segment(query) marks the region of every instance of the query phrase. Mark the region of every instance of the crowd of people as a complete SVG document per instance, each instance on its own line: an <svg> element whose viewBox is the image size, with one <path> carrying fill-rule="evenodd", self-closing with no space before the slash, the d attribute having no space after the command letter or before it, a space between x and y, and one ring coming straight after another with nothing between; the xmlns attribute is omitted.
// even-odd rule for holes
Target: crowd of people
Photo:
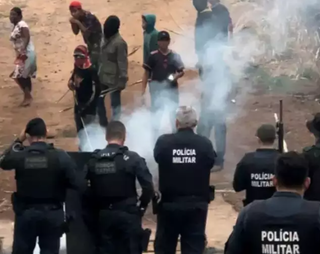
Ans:
<svg viewBox="0 0 320 254"><path fill-rule="evenodd" d="M212 66L206 64L206 49L205 44L213 40L226 44L232 33L232 22L227 9L215 0L192 0L198 14L196 24L196 48L199 72L203 87L202 106L199 119L195 110L187 106L179 106L178 81L183 75L184 67L180 56L169 49L170 37L168 32L155 30L155 15L143 15L144 42L142 95L148 84L151 95L151 112L156 112L164 97L175 103L178 108L177 112L170 112L173 132L157 138L154 148L154 158L158 166L158 191L155 191L151 174L144 159L124 145L126 138L126 126L119 121L121 110L121 92L126 86L128 78L128 61L127 44L119 33L120 21L117 16L108 16L102 28L98 19L88 11L83 10L80 2L72 2L69 7L71 15L70 22L74 34L82 33L86 46L80 45L74 51L74 69L67 86L74 92L75 104L75 119L78 132L93 120L98 111L100 124L106 128L107 148L92 152L88 161L80 168L67 153L45 142L47 133L45 122L40 118L31 119L14 143L0 156L0 167L5 170L14 169L17 188L12 197L15 220L13 254L32 254L38 237L41 253L59 253L60 238L66 225L63 207L68 189L76 190L83 199L83 210L88 213L75 215L84 220L92 236L96 253L126 253L141 254L146 247L142 242L142 218L152 200L153 213L157 215L157 228L154 248L156 254L175 254L179 237L182 254L198 254L204 252L206 243L205 230L209 204L214 198L214 186L210 186L210 173L214 165L223 166L225 143L225 120L213 121L211 117L218 113L216 109L206 107L210 99L210 81L208 77L213 71ZM237 165L234 176L233 187L236 192L246 191L244 206L225 247L225 254L272 254L276 253L313 254L319 253L320 221L319 162L320 148L320 113L307 123L307 128L315 135L316 145L304 149L302 154L295 152L281 153L273 147L276 136L276 128L269 124L262 125L256 133L260 146L256 151L245 155ZM31 79L36 69L35 55L27 25L22 20L22 11L18 8L12 8L9 19L15 25L11 37L17 53L16 68L12 75L25 93L24 107L31 103ZM113 119L108 123L103 95L110 93L113 112ZM212 126L221 131L216 134L217 152L209 138ZM137 195L136 178L142 189L141 195ZM84 171L85 176L79 180L76 171ZM22 145L28 139L29 146ZM155 122L155 133L159 123Z"/></svg>
<svg viewBox="0 0 320 254"><path fill-rule="evenodd" d="M80 45L74 49L74 68L67 87L74 93L74 115L77 132L81 131L87 125L95 121L98 114L100 126L105 128L108 124L105 96L110 95L113 120L119 120L121 115L121 93L126 87L128 79L128 46L120 33L120 19L113 15L108 17L102 26L98 18L90 12L84 9L79 1L74 1L69 4L71 30L75 35L82 34L84 45ZM152 14L143 14L142 19L142 26L144 38L143 47L143 67L142 88L141 95L143 100L148 85L151 98L151 105L150 110L152 119L154 138L158 137L161 117L156 113L163 112L163 106L170 103L170 115L172 131L175 130L174 118L176 108L179 104L179 88L178 81L184 74L184 65L180 55L170 49L170 34L166 31L156 31L156 16ZM208 76L213 70L206 63L204 57L207 53L204 45L213 40L220 41L225 44L232 33L232 22L228 10L217 0L194 0L193 4L198 13L195 28L195 47L198 57L199 74L202 80L203 94L201 102L202 111L198 132L206 137L210 137L213 126L215 131L217 152L218 156L217 166L222 170L224 163L224 156L226 148L226 126L225 113L210 108L212 89ZM10 11L10 20L14 26L11 38L16 52L16 69L11 75L22 89L25 95L22 106L29 106L32 100L31 91L32 86L31 80L36 74L36 59L35 50L30 35L29 29L23 18L21 9L16 7Z"/></svg>

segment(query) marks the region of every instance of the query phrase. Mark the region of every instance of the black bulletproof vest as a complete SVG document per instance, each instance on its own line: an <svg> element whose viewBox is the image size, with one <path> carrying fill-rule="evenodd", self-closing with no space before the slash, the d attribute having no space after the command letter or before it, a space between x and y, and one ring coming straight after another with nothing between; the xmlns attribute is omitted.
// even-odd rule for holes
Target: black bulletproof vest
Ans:
<svg viewBox="0 0 320 254"><path fill-rule="evenodd" d="M259 200L266 199L270 198L275 192L275 188L272 181L274 173L276 160L279 155L278 150L268 149L258 149L257 151L251 154L248 158L245 163L246 171L248 175L246 176L248 184L246 191L246 198L244 201L244 205L248 204L255 200Z"/></svg>
<svg viewBox="0 0 320 254"><path fill-rule="evenodd" d="M245 254L270 254L277 253L284 254L288 253L297 254L319 254L320 250L319 241L320 237L319 230L319 213L320 203L302 200L299 211L295 214L285 217L279 217L268 215L266 212L266 206L264 201L254 204L248 212L245 224L246 251Z"/></svg>
<svg viewBox="0 0 320 254"><path fill-rule="evenodd" d="M27 202L35 203L40 202L57 202L64 201L65 197L65 175L60 165L58 155L54 148L49 146L42 149L29 147L24 151L25 155L20 164L16 169L16 175L15 175L17 187L17 196Z"/></svg>
<svg viewBox="0 0 320 254"><path fill-rule="evenodd" d="M93 195L98 198L102 198L123 199L137 196L135 182L135 174L128 169L128 164L124 158L125 154L120 148L117 152L111 153L97 153L93 155L93 159L90 160L89 165L89 176L90 184L92 191Z"/></svg>
<svg viewBox="0 0 320 254"><path fill-rule="evenodd" d="M206 169L206 157L200 149L195 149L197 145L192 143L190 144L183 144L180 148L182 149L172 149L168 148L170 151L170 156L169 153L166 163L169 166L159 166L159 189L162 194L162 201L174 201L180 198L189 196L198 197L205 202L209 202L209 190L210 168ZM173 150L186 152L185 154L182 153L173 155ZM193 150L197 154L192 154ZM189 150L190 154L186 154Z"/></svg>

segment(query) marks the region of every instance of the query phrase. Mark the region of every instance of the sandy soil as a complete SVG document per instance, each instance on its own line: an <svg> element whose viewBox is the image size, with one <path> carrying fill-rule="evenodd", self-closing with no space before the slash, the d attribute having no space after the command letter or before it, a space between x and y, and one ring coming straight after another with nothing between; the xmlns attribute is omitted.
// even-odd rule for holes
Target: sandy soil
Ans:
<svg viewBox="0 0 320 254"><path fill-rule="evenodd" d="M70 150L76 150L75 132L74 128L72 110L61 113L59 111L73 105L71 93L58 103L55 102L66 92L66 85L73 65L72 52L76 45L83 44L82 37L72 35L69 23L68 1L56 0L52 1L24 0L11 1L7 0L0 0L0 43L1 59L0 88L2 97L0 103L0 150L4 149L20 131L31 117L39 116L45 119L51 132L56 134L55 145ZM318 111L319 105L310 95L297 97L290 94L282 93L273 94L263 89L254 90L242 89L245 90L237 100L234 110L237 114L230 117L228 127L227 150L225 170L212 176L212 180L222 192L230 189L230 183L236 163L247 152L255 148L257 144L254 136L256 128L263 122L274 122L273 113L278 111L278 99L284 99L284 118L287 144L289 148L298 150L314 141L305 128L305 120L310 118L312 114ZM96 14L102 23L109 15L116 14L121 18L121 33L131 49L142 44L141 13L157 13L157 29L168 29L191 36L195 17L195 12L190 0L135 0L131 1L123 0L98 0L94 1L82 0L84 8ZM34 102L30 108L19 108L18 105L22 99L22 93L12 80L8 77L13 67L14 53L8 39L11 27L8 19L9 11L14 5L23 7L24 17L30 27L38 58L38 76L33 85ZM209 235L210 244L216 245L221 248L230 231L236 215L228 205L222 201L222 197L237 207L237 211L241 206L241 196L228 193L218 194L217 201L212 203L210 213L208 217L208 230L214 232ZM14 175L10 172L0 172L0 219L11 220L10 194L14 189ZM191 40L172 33L174 49L181 54L186 63L192 67L193 49L193 44ZM130 57L129 84L141 79L142 70L141 65L142 53L141 49ZM125 110L129 111L139 104L137 100L140 89L139 85L129 87L123 92L122 97ZM182 90L193 89L187 81L196 78L196 73L188 70L182 82ZM308 86L308 95L317 88ZM250 85L248 81L242 81L243 88ZM231 14L239 15L231 5ZM299 87L296 92L304 92L304 87ZM3 232L3 226L0 230L0 237Z"/></svg>

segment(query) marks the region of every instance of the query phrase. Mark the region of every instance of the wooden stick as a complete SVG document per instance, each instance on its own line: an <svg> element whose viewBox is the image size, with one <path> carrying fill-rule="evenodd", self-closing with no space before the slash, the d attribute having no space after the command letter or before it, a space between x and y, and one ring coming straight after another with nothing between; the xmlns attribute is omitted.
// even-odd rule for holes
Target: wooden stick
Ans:
<svg viewBox="0 0 320 254"><path fill-rule="evenodd" d="M133 48L132 52L128 54L128 57L132 55L138 51L141 47L142 46L137 46Z"/></svg>

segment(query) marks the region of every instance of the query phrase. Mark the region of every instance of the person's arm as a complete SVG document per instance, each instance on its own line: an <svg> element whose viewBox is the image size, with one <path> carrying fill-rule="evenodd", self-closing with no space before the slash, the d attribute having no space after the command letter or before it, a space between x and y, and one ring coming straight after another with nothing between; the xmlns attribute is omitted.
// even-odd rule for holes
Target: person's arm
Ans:
<svg viewBox="0 0 320 254"><path fill-rule="evenodd" d="M174 81L176 81L184 75L184 68L185 68L180 55L178 54L176 54L175 57L175 62L176 72L174 76Z"/></svg>
<svg viewBox="0 0 320 254"><path fill-rule="evenodd" d="M127 43L124 41L123 41L117 45L117 57L118 73L119 77L120 87L125 87L128 80L128 50Z"/></svg>
<svg viewBox="0 0 320 254"><path fill-rule="evenodd" d="M140 203L140 208L145 209L146 209L152 198L154 194L153 180L150 172L144 159L139 156L136 163L135 168L135 173L138 181L142 189L142 193L139 199Z"/></svg>
<svg viewBox="0 0 320 254"><path fill-rule="evenodd" d="M207 164L208 168L210 168L211 169L214 165L217 155L215 151L212 143L211 140L207 139L207 143L208 143L206 151L207 155L206 158L207 156Z"/></svg>
<svg viewBox="0 0 320 254"><path fill-rule="evenodd" d="M233 34L233 28L234 30L233 22L230 16L229 17L229 27L228 25L229 38L232 38Z"/></svg>
<svg viewBox="0 0 320 254"><path fill-rule="evenodd" d="M150 74L148 73L150 73L149 70L145 69L142 77L142 95L144 95L147 85Z"/></svg>
<svg viewBox="0 0 320 254"><path fill-rule="evenodd" d="M17 139L1 154L0 159L0 168L2 168L4 170L11 170L15 169L16 165L16 161L18 157L24 149L24 147L21 141Z"/></svg>
<svg viewBox="0 0 320 254"><path fill-rule="evenodd" d="M250 205L242 209L237 219L236 225L234 226L233 231L230 236L226 244L225 253L226 254L245 254L246 243L245 239L245 222L247 214L247 210Z"/></svg>
<svg viewBox="0 0 320 254"><path fill-rule="evenodd" d="M244 170L245 168L245 164L246 156L244 156L237 165L236 168L234 175L233 182L233 187L236 192L239 192L245 190L247 187Z"/></svg>
<svg viewBox="0 0 320 254"><path fill-rule="evenodd" d="M163 147L163 143L165 143L165 139L164 141L165 135L161 135L163 136L160 136L157 140L155 144L154 150L153 152L155 161L156 161L158 164L161 159L161 155L164 148Z"/></svg>
<svg viewBox="0 0 320 254"><path fill-rule="evenodd" d="M75 20L72 16L69 20L69 21L71 25L72 30L75 35L78 35L80 31L80 29L77 23L76 18Z"/></svg>
<svg viewBox="0 0 320 254"><path fill-rule="evenodd" d="M151 53L148 58L146 62L146 63L143 64L144 71L142 79L142 95L144 95L147 85L150 75L154 66L154 58L153 53Z"/></svg>
<svg viewBox="0 0 320 254"><path fill-rule="evenodd" d="M21 35L23 39L24 44L23 48L25 49L23 50L26 50L28 45L29 45L30 39L30 32L28 27L21 27Z"/></svg>
<svg viewBox="0 0 320 254"><path fill-rule="evenodd" d="M20 157L22 153L21 153L24 149L23 143L26 139L26 136L25 129L23 129L20 134L18 138L11 144L9 148L8 147L0 157L0 168L2 168L4 170L10 170L15 169L17 159L20 158Z"/></svg>

